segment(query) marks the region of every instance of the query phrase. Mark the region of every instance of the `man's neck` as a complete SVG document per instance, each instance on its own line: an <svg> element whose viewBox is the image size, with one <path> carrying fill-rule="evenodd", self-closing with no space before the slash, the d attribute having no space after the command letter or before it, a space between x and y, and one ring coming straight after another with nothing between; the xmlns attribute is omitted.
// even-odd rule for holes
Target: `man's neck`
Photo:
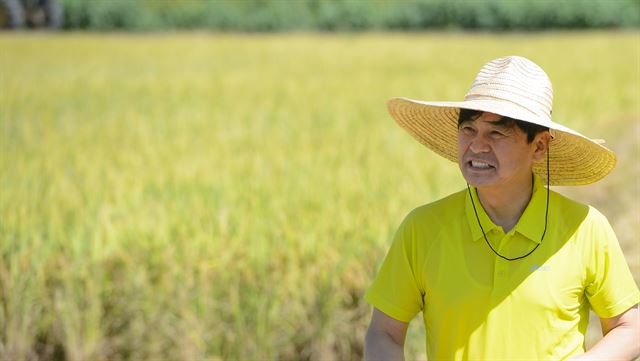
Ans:
<svg viewBox="0 0 640 361"><path fill-rule="evenodd" d="M495 224L502 227L505 233L510 231L517 223L527 206L531 198L533 187L532 181L529 181L525 186L515 187L483 187L477 189L478 198L487 214Z"/></svg>

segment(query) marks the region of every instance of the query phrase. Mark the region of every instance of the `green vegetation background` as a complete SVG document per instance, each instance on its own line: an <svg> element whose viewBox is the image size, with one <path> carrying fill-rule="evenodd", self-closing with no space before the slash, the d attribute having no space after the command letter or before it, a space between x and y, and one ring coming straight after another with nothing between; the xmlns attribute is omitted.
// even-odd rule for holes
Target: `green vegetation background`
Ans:
<svg viewBox="0 0 640 361"><path fill-rule="evenodd" d="M151 30L192 28L239 31L340 30L409 30L443 28L483 29L493 30L512 29L586 28L640 27L640 2L632 0L393 0L171 0L61 0L65 7L65 27L72 29L110 30L117 29Z"/></svg>
<svg viewBox="0 0 640 361"><path fill-rule="evenodd" d="M362 298L387 250L392 233L409 210L463 188L464 184L456 166L426 150L395 124L386 112L385 101L394 95L436 100L461 100L481 64L496 57L515 53L529 57L545 68L555 84L554 118L594 138L605 138L619 156L618 166L610 176L593 186L558 189L601 209L615 227L636 280L640 279L638 157L640 106L640 45L638 32L495 34L226 35L198 33L165 35L0 34L0 265L0 358L92 360L193 359L354 359L361 356L363 336L371 310ZM409 359L424 358L424 332L418 320L414 320L407 350ZM597 325L592 325L589 343L597 338Z"/></svg>

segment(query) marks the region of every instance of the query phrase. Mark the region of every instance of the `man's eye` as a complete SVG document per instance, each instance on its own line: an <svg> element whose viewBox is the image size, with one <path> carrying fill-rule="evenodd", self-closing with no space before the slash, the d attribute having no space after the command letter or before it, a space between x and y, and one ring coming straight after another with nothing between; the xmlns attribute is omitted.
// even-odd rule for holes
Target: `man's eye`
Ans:
<svg viewBox="0 0 640 361"><path fill-rule="evenodd" d="M498 131L493 131L489 134L491 134L491 136L496 137L500 137L504 136L504 134Z"/></svg>
<svg viewBox="0 0 640 361"><path fill-rule="evenodd" d="M463 126L461 129L462 132L466 134L472 134L474 130L473 129L472 127L468 126Z"/></svg>

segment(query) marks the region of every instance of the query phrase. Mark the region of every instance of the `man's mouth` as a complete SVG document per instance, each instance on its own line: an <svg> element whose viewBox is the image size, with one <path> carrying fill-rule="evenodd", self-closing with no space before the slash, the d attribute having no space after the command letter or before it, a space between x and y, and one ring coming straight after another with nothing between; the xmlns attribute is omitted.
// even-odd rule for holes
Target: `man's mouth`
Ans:
<svg viewBox="0 0 640 361"><path fill-rule="evenodd" d="M467 163L473 168L480 169L490 169L495 168L495 167L486 162L474 160L472 160Z"/></svg>

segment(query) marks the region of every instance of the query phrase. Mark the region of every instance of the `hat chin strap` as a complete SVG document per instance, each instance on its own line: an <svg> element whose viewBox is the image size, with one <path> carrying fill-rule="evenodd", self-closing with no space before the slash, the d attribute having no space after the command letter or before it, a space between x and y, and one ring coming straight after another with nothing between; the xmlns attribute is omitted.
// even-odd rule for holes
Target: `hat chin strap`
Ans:
<svg viewBox="0 0 640 361"><path fill-rule="evenodd" d="M549 152L549 147L547 147L546 157L547 165L547 192L546 197L545 220L544 227L540 241L533 249L524 255L517 257L513 258L509 258L502 255L495 250L490 243L487 238L481 223L479 219L477 211L471 192L469 184L467 182L467 187L469 196L471 200L474 212L479 226L483 235L484 240L491 250L499 257L508 261L513 261L525 258L531 254L539 247L543 240L546 233L547 228L548 216L550 187Z"/></svg>

